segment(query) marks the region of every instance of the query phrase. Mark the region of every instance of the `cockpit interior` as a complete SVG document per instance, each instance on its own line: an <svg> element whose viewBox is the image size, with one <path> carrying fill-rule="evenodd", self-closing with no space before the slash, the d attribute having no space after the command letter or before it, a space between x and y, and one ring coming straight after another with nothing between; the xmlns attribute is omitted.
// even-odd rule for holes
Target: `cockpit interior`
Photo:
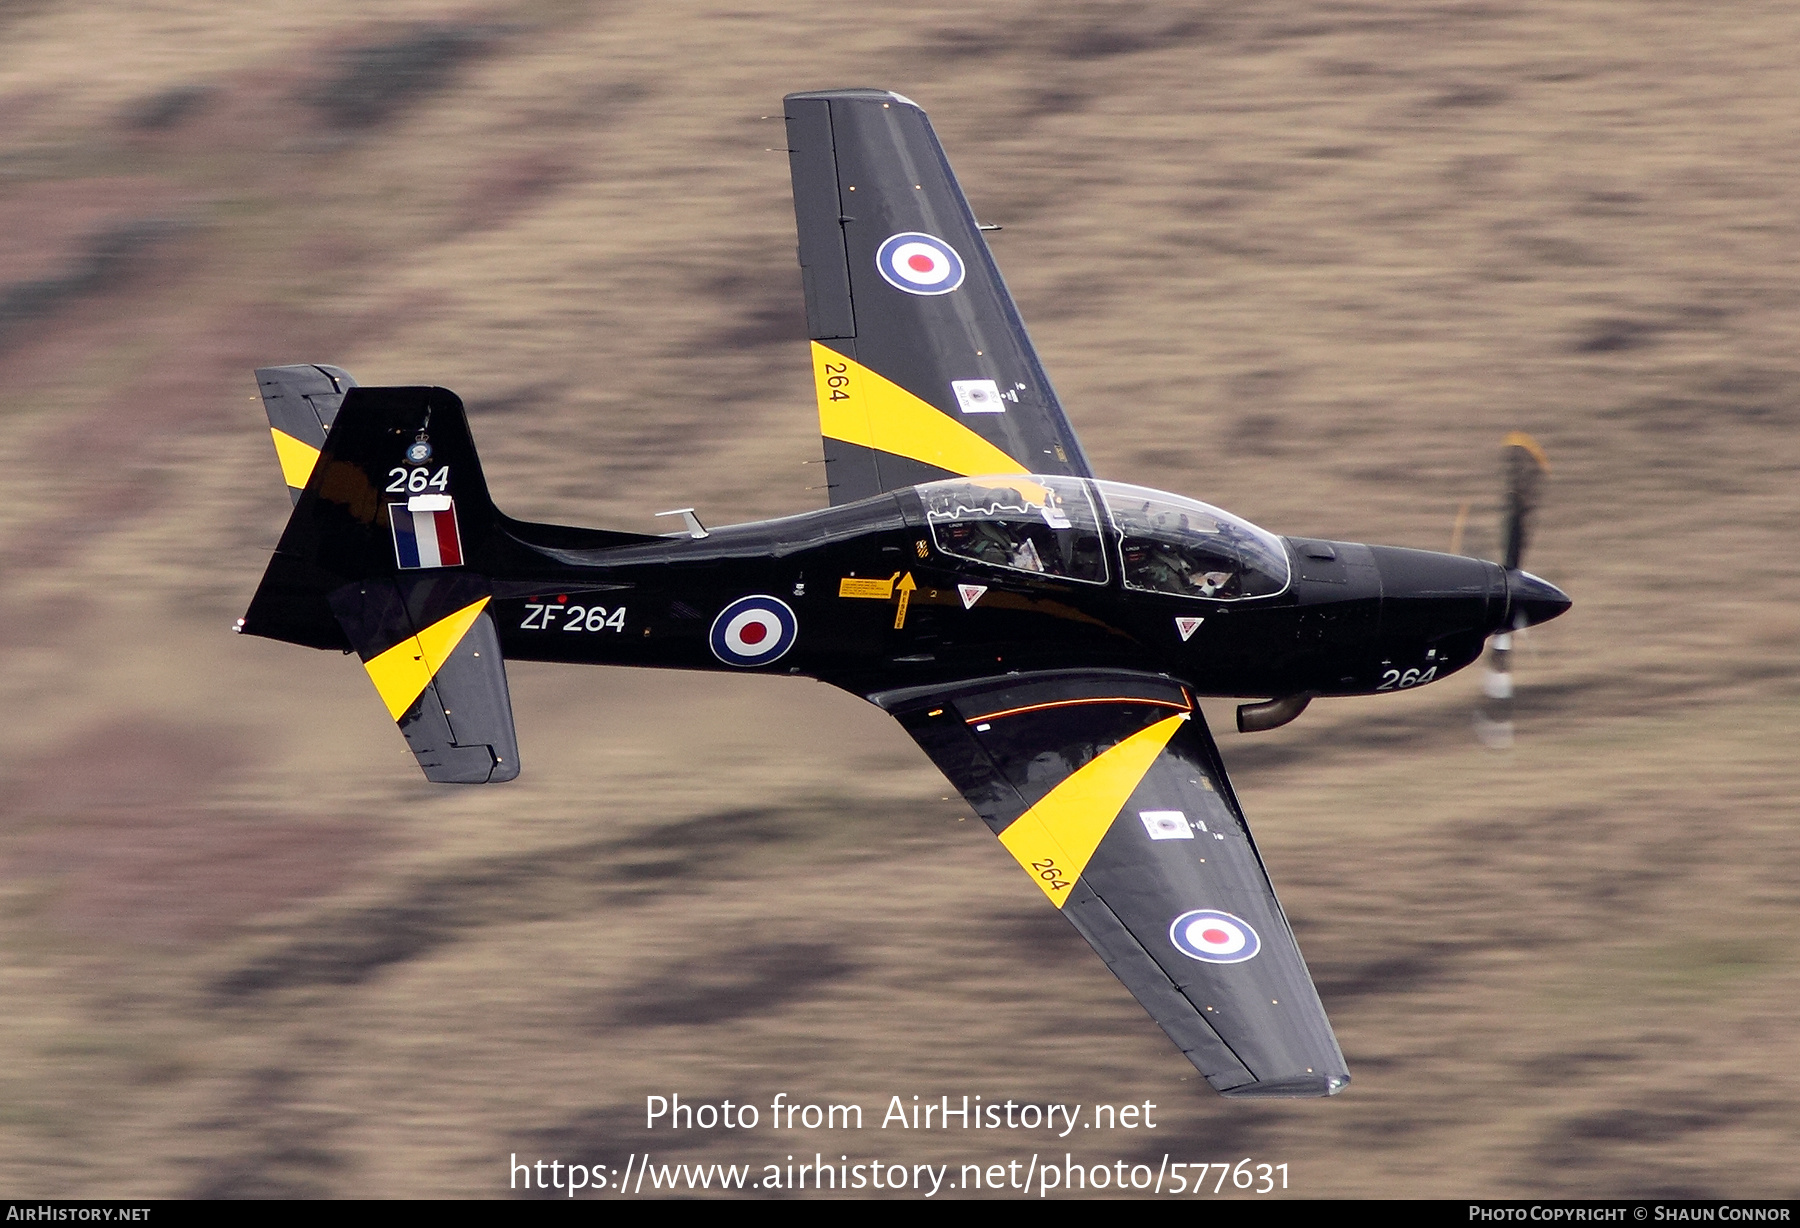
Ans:
<svg viewBox="0 0 1800 1228"><path fill-rule="evenodd" d="M1215 507L1178 496L1127 484L1062 477L1000 476L942 481L917 487L937 549L944 553L993 566L1104 585L1114 564L1126 588L1220 601L1270 596L1285 591L1289 580L1288 555L1277 537Z"/></svg>

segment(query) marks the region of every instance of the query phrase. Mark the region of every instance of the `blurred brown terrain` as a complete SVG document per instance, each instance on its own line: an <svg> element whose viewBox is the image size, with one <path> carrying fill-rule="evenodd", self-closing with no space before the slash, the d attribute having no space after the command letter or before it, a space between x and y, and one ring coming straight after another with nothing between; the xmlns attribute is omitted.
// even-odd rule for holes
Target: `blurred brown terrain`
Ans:
<svg viewBox="0 0 1800 1228"><path fill-rule="evenodd" d="M1800 163L1800 8L1696 1L1015 3L867 10L826 3L391 3L141 4L0 0L0 707L0 1185L10 1196L503 1195L507 1158L771 1161L792 1153L954 1163L1045 1156L1286 1162L1302 1195L1800 1194L1800 841L1792 798L1800 784ZM695 503L710 524L800 511L823 502L785 163L780 96L836 84L894 87L932 113L1078 429L1101 474L1207 498L1278 531L1445 549L1458 504L1475 500L1470 549L1493 551L1503 433L1532 430L1555 464L1528 566L1570 591L1576 607L1523 645L1518 745L1496 754L1470 736L1476 671L1401 697L1321 703L1280 732L1219 737L1350 1062L1354 1084L1332 1101L1244 1105L1215 1097L886 716L853 698L803 681L512 666L525 776L487 791L427 786L354 661L231 635L289 509L250 369L301 360L343 364L365 383L443 383L466 398L497 501L515 515L653 532L652 512ZM889 1095L1158 1104L1159 1130L1105 1136L910 1134L873 1128ZM863 1133L643 1134L645 1094L860 1103L874 1116Z"/></svg>

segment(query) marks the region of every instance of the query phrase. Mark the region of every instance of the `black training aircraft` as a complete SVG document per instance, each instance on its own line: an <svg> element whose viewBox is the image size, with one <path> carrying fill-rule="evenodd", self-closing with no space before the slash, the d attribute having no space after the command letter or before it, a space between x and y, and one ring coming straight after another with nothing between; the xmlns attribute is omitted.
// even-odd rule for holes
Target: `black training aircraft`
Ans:
<svg viewBox="0 0 1800 1228"><path fill-rule="evenodd" d="M240 631L298 644L356 652L430 781L510 781L520 769L503 659L793 674L822 680L864 697L893 714L1217 1091L1236 1097L1329 1095L1348 1083L1347 1068L1195 698L1241 696L1240 729L1269 729L1295 717L1311 698L1399 691L1438 680L1476 660L1489 636L1553 618L1570 604L1558 589L1516 567L1416 550L1277 536L1193 498L1097 479L1065 416L924 112L897 93L856 89L793 94L785 102L799 249L831 506L805 515L708 530L684 508L685 530L658 536L518 522L492 504L459 398L440 387L361 387L333 366L282 366L257 372L294 509Z"/></svg>

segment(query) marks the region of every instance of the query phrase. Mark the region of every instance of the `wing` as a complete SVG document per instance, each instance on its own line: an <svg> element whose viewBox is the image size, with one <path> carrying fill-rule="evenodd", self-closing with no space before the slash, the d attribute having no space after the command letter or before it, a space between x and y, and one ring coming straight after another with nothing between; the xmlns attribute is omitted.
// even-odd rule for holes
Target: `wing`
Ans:
<svg viewBox="0 0 1800 1228"><path fill-rule="evenodd" d="M1350 1081L1343 1057L1198 708L1184 686L1165 677L1119 671L1056 671L982 680L952 688L880 694L872 697L896 717L1001 839L1006 848L1218 1091L1238 1097L1329 1096Z"/></svg>
<svg viewBox="0 0 1800 1228"><path fill-rule="evenodd" d="M344 397L357 382L345 371L334 366L301 364L257 369L256 374L280 464L293 502L297 504Z"/></svg>
<svg viewBox="0 0 1800 1228"><path fill-rule="evenodd" d="M929 122L918 106L899 95L871 89L789 94L785 106L799 245L831 503L836 506L888 490L955 475L1030 473L1093 476Z"/></svg>

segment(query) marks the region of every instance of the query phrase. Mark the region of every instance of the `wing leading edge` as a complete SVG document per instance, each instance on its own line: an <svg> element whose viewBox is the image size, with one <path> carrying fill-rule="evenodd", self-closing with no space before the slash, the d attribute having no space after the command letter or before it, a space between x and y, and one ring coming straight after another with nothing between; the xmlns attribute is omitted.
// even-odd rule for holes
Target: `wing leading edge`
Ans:
<svg viewBox="0 0 1800 1228"><path fill-rule="evenodd" d="M1199 710L1186 688L1162 676L1110 671L1056 671L983 680L933 692L892 692L871 697L894 715L971 804L1054 905L1058 907L1215 1089L1231 1097L1329 1096L1349 1082L1346 1064Z"/></svg>
<svg viewBox="0 0 1800 1228"><path fill-rule="evenodd" d="M929 122L917 104L887 91L855 89L792 94L784 102L812 357L832 505L852 502L881 492L949 476L999 473L1093 475Z"/></svg>

